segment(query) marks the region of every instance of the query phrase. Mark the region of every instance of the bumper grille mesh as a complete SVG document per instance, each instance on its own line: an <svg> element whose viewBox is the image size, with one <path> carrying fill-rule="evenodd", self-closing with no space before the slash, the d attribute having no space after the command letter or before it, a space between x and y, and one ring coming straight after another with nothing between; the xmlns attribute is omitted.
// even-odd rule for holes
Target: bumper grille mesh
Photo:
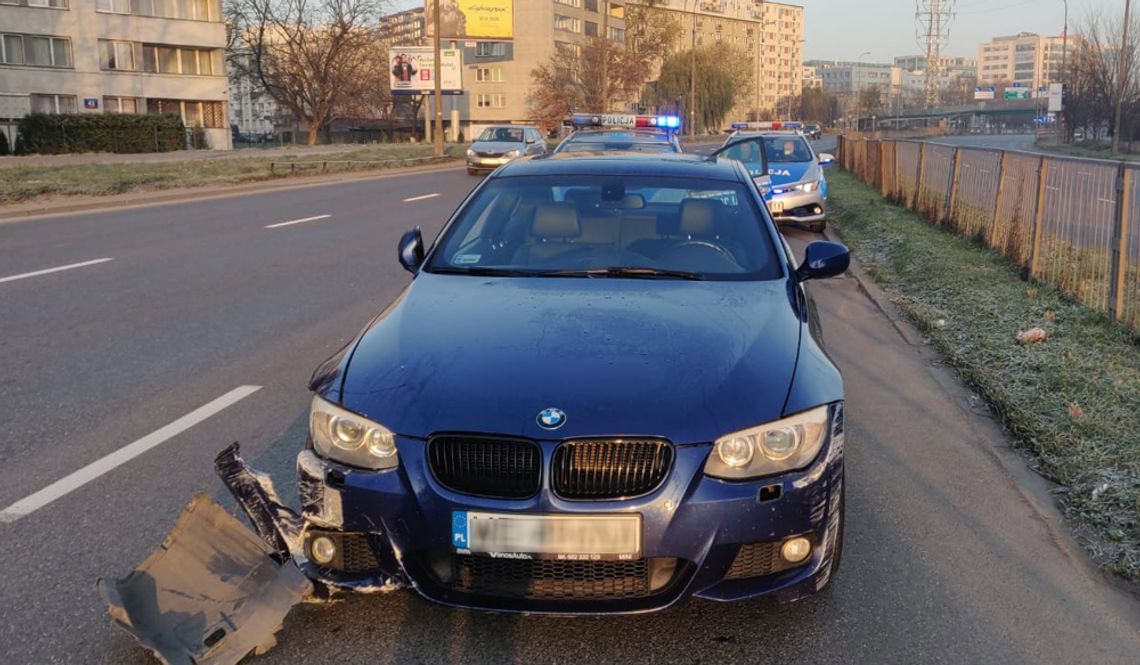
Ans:
<svg viewBox="0 0 1140 665"><path fill-rule="evenodd" d="M780 542L746 544L741 546L725 578L727 580L759 577L785 571L808 562L807 561L796 564L789 563L780 556Z"/></svg>
<svg viewBox="0 0 1140 665"><path fill-rule="evenodd" d="M452 589L474 594L527 599L569 599L590 600L642 598L651 595L649 561L645 559L633 561L572 561L500 559L476 556L454 556Z"/></svg>
<svg viewBox="0 0 1140 665"><path fill-rule="evenodd" d="M674 454L673 445L661 440L613 440L609 441L571 441L560 444L554 453L550 479L555 493L566 499L609 499L638 496L651 492L664 481L672 465Z"/></svg>
<svg viewBox="0 0 1140 665"><path fill-rule="evenodd" d="M541 478L541 453L537 445L531 442L466 436L438 436L428 443L428 454L431 471L441 484L456 492L497 498L526 498L538 492Z"/></svg>

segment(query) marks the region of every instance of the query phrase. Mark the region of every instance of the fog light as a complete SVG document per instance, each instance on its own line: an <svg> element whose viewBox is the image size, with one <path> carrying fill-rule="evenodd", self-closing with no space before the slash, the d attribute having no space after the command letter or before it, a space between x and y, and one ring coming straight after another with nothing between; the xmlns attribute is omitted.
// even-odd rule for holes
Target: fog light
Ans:
<svg viewBox="0 0 1140 665"><path fill-rule="evenodd" d="M337 553L336 546L332 539L326 536L316 536L310 543L310 554L313 561L320 565L328 565L333 561Z"/></svg>
<svg viewBox="0 0 1140 665"><path fill-rule="evenodd" d="M787 561L791 563L799 563L806 559L811 553L811 543L807 538L801 537L796 537L786 540L781 547L781 556Z"/></svg>

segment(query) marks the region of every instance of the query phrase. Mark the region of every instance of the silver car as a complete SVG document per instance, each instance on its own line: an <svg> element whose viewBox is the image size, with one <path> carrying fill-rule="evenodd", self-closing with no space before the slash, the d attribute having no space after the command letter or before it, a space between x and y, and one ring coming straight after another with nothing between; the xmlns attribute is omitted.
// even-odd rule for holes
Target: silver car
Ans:
<svg viewBox="0 0 1140 665"><path fill-rule="evenodd" d="M466 156L467 170L469 175L477 175L482 172L489 172L514 159L522 156L543 154L547 152L547 145L537 128L526 126L504 125L485 128L467 151Z"/></svg>
<svg viewBox="0 0 1140 665"><path fill-rule="evenodd" d="M758 182L773 218L779 224L791 223L804 226L815 232L822 232L826 225L827 180L822 167L834 161L833 157L826 153L817 155L803 135L797 131L776 130L756 132L738 132L729 137L722 150L731 146L730 157L744 161L735 154L750 148L755 152L764 152L764 166L769 182ZM763 175L755 172L759 164L749 166L756 176Z"/></svg>

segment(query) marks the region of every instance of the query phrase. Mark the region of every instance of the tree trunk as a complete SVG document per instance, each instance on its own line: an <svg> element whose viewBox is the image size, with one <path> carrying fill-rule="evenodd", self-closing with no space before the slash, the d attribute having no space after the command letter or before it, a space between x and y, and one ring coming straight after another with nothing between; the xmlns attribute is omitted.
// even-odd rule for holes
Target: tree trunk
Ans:
<svg viewBox="0 0 1140 665"><path fill-rule="evenodd" d="M320 119L313 119L307 122L308 132L307 141L307 145L314 146L318 144L318 140L322 127L322 123Z"/></svg>

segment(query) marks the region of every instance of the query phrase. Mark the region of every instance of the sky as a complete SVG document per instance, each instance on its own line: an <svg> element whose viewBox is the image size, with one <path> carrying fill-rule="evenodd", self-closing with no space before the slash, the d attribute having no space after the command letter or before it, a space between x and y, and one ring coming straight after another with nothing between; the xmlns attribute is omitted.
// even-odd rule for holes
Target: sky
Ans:
<svg viewBox="0 0 1140 665"><path fill-rule="evenodd" d="M863 62L891 62L896 55L918 54L920 50L915 37L916 27L915 17L916 0L786 0L791 3L805 6L805 59L856 60L867 50L872 54L863 57ZM955 0L956 14L950 24L950 38L944 54L976 57L978 44L997 36L1033 32L1044 35L1061 35L1064 23L1064 2L1060 0ZM1083 18L1093 11L1123 11L1124 0L1068 0L1070 33L1076 33ZM395 9L403 9L424 4L421 0L388 0Z"/></svg>

